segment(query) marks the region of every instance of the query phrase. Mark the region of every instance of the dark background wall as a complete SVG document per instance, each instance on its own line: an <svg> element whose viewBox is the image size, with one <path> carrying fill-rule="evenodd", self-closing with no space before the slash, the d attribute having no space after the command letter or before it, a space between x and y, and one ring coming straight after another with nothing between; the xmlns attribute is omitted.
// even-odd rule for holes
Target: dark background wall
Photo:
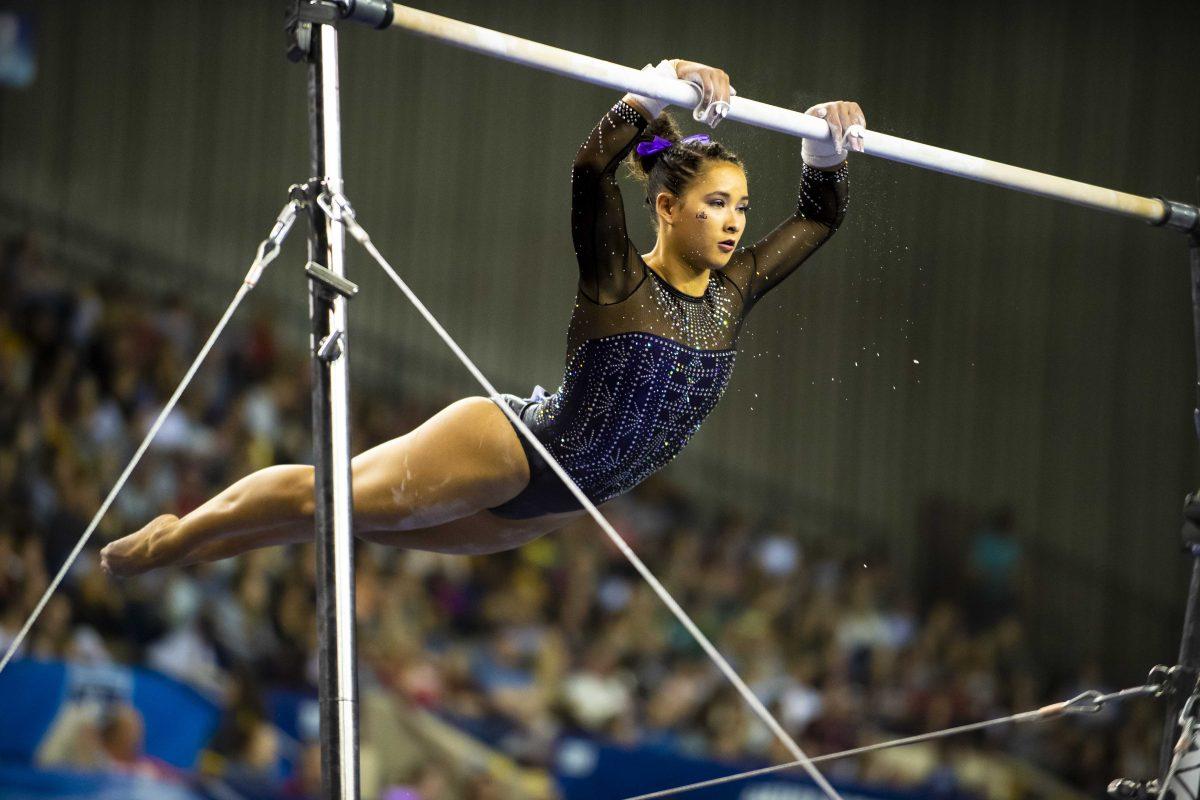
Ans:
<svg viewBox="0 0 1200 800"><path fill-rule="evenodd" d="M1153 662L1171 660L1186 580L1176 545L1180 499L1196 480L1196 446L1189 420L1195 374L1183 237L1114 217L856 155L849 221L828 246L754 312L731 390L691 447L668 469L671 478L747 508L797 511L807 535L880 541L915 579L928 579L933 547L917 517L932 495L979 510L1009 503L1031 562L1029 623L1064 663L1098 657L1136 678ZM1196 3L1088 3L477 3L425 2L419 7L627 65L680 55L726 68L742 96L800 109L828 99L857 99L875 130L1130 192L1195 201L1200 148ZM129 279L223 308L292 182L308 177L304 70L283 60L282 3L68 3L37 3L39 77L29 90L0 89L0 194L6 231L34 224L82 269L120 269ZM567 227L570 159L615 93L390 32L350 29L342 39L347 190L374 239L484 370L506 391L558 384L575 271ZM364 291L352 305L353 365L363 383L429 399L477 391L395 289L357 252L349 269ZM727 122L716 133L748 160L754 209L747 237L764 233L793 205L800 141ZM296 236L246 311L273 314L298 343L306 327L302 245ZM645 251L654 241L631 193L633 239Z"/></svg>

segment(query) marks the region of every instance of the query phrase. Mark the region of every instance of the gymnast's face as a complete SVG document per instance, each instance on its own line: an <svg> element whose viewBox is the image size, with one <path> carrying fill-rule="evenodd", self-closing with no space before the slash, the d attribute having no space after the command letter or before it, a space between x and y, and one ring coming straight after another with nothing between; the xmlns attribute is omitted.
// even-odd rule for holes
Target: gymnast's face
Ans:
<svg viewBox="0 0 1200 800"><path fill-rule="evenodd" d="M749 202L746 175L741 166L725 161L711 161L700 172L669 211L669 224L659 229L666 231L666 245L683 260L697 269L721 269L728 263L744 232Z"/></svg>

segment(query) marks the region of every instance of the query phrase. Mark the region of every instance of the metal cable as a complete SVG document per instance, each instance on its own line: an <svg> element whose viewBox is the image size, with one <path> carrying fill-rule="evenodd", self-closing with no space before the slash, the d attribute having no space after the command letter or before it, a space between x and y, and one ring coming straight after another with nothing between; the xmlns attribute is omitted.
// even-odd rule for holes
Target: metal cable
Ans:
<svg viewBox="0 0 1200 800"><path fill-rule="evenodd" d="M29 631L89 540L96 528L174 407L244 297L256 284L264 268L279 254L280 244L290 228L300 207L296 201L290 201L281 212L269 236L260 244L254 260L235 296L225 310L213 331L170 398L160 413L79 540L66 559L0 661L0 673L6 667L22 644Z"/></svg>
<svg viewBox="0 0 1200 800"><path fill-rule="evenodd" d="M1070 700L1050 705L1034 710L985 721L978 722L861 747L813 758L809 761L815 764L948 737L1007 724L1038 720L1068 713L1096 713L1108 702L1155 694L1162 692L1162 685L1148 684L1105 695L1092 691L1084 692ZM795 761L631 797L625 800L651 800L746 779L775 773L801 766L803 762Z"/></svg>

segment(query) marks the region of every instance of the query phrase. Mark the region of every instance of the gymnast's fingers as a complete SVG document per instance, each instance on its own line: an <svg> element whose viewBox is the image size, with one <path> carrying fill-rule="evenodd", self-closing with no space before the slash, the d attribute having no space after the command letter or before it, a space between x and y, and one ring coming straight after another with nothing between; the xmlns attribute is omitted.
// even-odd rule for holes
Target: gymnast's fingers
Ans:
<svg viewBox="0 0 1200 800"><path fill-rule="evenodd" d="M865 115L859 104L853 101L849 103L852 110L854 119L854 124L857 124L865 129L867 126Z"/></svg>
<svg viewBox="0 0 1200 800"><path fill-rule="evenodd" d="M728 104L731 96L731 91L730 80L728 74L722 70L719 69L714 71L718 80L717 85L718 91L713 100Z"/></svg>
<svg viewBox="0 0 1200 800"><path fill-rule="evenodd" d="M732 91L728 74L721 70L716 70L715 73L718 79L716 93L713 104L708 110L706 114L705 122L714 128L727 116L730 107L729 103Z"/></svg>
<svg viewBox="0 0 1200 800"><path fill-rule="evenodd" d="M845 117L846 121L847 143L850 148L863 153L864 147L862 133L866 126L866 120L861 108L857 102L849 101L844 104Z"/></svg>
<svg viewBox="0 0 1200 800"><path fill-rule="evenodd" d="M720 70L712 68L706 68L699 75L703 81L703 88L701 100L693 113L693 118L715 128L723 118L728 108L728 83L727 76Z"/></svg>
<svg viewBox="0 0 1200 800"><path fill-rule="evenodd" d="M711 75L708 70L703 70L696 74L701 92L698 108L707 108L711 103L714 89Z"/></svg>
<svg viewBox="0 0 1200 800"><path fill-rule="evenodd" d="M865 114L857 103L852 103L856 113L856 124L858 128L855 132L857 147L860 152L864 152L865 146L863 132L867 127Z"/></svg>
<svg viewBox="0 0 1200 800"><path fill-rule="evenodd" d="M839 116L841 121L842 141L843 146L848 149L857 149L857 141L851 134L849 128L857 122L857 116L854 111L852 103L844 101L838 103Z"/></svg>
<svg viewBox="0 0 1200 800"><path fill-rule="evenodd" d="M829 123L832 137L839 153L848 148L852 147L852 143L849 139L848 129L853 122L849 108L849 104L844 101L836 101L829 104L831 108L828 114Z"/></svg>
<svg viewBox="0 0 1200 800"><path fill-rule="evenodd" d="M822 105L818 108L816 114L827 122L830 132L831 142L835 148L836 152L841 153L842 149L842 121L838 109L838 102L831 102Z"/></svg>

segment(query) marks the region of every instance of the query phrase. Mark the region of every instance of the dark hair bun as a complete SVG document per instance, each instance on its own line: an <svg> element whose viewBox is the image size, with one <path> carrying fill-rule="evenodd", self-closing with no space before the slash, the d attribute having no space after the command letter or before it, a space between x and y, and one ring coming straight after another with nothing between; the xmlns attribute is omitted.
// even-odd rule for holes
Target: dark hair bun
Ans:
<svg viewBox="0 0 1200 800"><path fill-rule="evenodd" d="M678 143L682 137L681 133L673 117L668 112L663 112L649 124L638 140L638 144L651 141L657 136L671 141L673 145ZM639 156L635 147L630 153L628 160L630 170L634 177L641 181L645 181L653 167L660 159L665 150L661 150L647 156Z"/></svg>

